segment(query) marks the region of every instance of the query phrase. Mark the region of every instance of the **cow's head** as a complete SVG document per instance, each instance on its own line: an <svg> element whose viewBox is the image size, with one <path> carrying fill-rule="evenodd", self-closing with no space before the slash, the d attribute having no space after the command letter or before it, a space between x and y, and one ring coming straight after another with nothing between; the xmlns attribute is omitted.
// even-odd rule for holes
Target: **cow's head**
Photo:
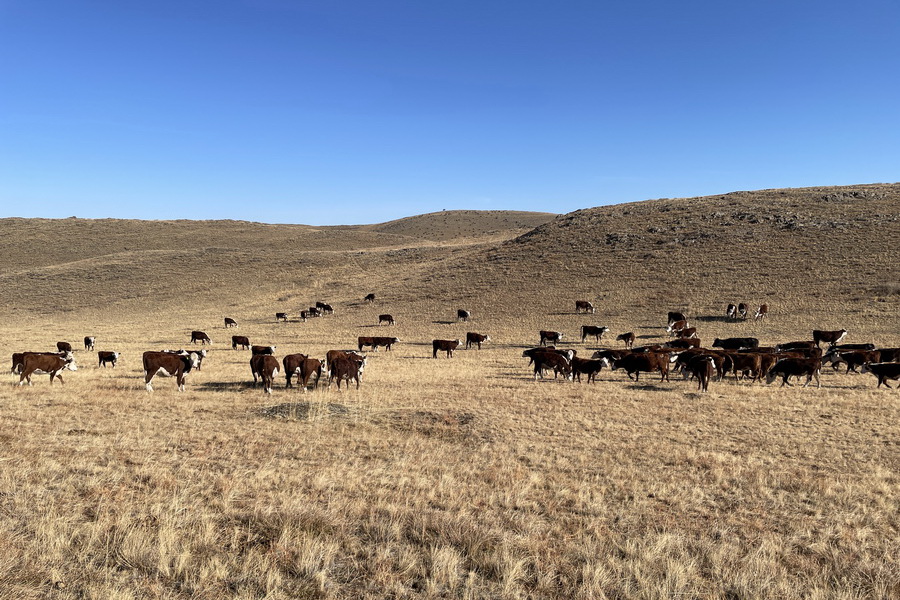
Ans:
<svg viewBox="0 0 900 600"><path fill-rule="evenodd" d="M775 371L774 367L773 369L768 372L766 376L766 384L770 384L775 381L778 375Z"/></svg>
<svg viewBox="0 0 900 600"><path fill-rule="evenodd" d="M64 359L65 363L63 370L77 371L77 366L75 362L74 357L71 353L67 353Z"/></svg>

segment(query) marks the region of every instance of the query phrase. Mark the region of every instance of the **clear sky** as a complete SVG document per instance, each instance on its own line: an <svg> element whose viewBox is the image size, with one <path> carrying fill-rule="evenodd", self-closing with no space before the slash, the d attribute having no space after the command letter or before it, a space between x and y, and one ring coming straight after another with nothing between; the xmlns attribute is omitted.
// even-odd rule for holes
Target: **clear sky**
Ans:
<svg viewBox="0 0 900 600"><path fill-rule="evenodd" d="M511 209L559 212L620 202L770 188L900 181L900 4L897 0L595 1L192 0L0 0L0 216L240 219L268 222L339 224L374 222L445 209Z"/></svg>

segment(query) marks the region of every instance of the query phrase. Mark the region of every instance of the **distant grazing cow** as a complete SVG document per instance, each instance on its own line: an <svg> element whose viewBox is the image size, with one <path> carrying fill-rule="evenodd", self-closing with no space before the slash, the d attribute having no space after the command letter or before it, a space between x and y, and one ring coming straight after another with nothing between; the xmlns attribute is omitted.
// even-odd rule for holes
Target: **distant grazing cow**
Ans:
<svg viewBox="0 0 900 600"><path fill-rule="evenodd" d="M681 338L699 338L696 327L686 327L676 332L676 337Z"/></svg>
<svg viewBox="0 0 900 600"><path fill-rule="evenodd" d="M481 349L481 344L487 342L491 339L489 335L485 335L474 332L467 332L466 337L466 344L465 348L468 349L473 345L476 345L479 350Z"/></svg>
<svg viewBox="0 0 900 600"><path fill-rule="evenodd" d="M261 345L253 345L250 347L252 355L274 355L276 350L276 346L274 345L269 346Z"/></svg>
<svg viewBox="0 0 900 600"><path fill-rule="evenodd" d="M759 340L757 338L749 337L736 337L723 339L716 338L711 346L715 348L718 347L727 350L738 350L742 348L758 348L759 344Z"/></svg>
<svg viewBox="0 0 900 600"><path fill-rule="evenodd" d="M227 328L233 327L237 327L237 322L233 319L225 316L224 321L224 327Z"/></svg>
<svg viewBox="0 0 900 600"><path fill-rule="evenodd" d="M582 300L575 300L575 313L586 313L595 314L595 308L591 302Z"/></svg>
<svg viewBox="0 0 900 600"><path fill-rule="evenodd" d="M816 346L815 342L811 341L796 341L792 342L789 342L776 345L775 349L778 352L806 349L810 349Z"/></svg>
<svg viewBox="0 0 900 600"><path fill-rule="evenodd" d="M688 321L684 313L676 311L670 311L668 314L667 324L670 325L679 321Z"/></svg>
<svg viewBox="0 0 900 600"><path fill-rule="evenodd" d="M440 351L446 352L447 358L452 358L453 351L460 345L460 339L452 340L445 340L435 339L432 344L433 346L433 358L437 358L437 353Z"/></svg>
<svg viewBox="0 0 900 600"><path fill-rule="evenodd" d="M876 388L879 388L882 384L889 389L892 387L887 383L887 379L896 380L900 379L900 363L896 362L883 362L879 363L869 363L862 366L861 373L872 373L877 376L878 383Z"/></svg>
<svg viewBox="0 0 900 600"><path fill-rule="evenodd" d="M726 309L726 317L732 319L736 318L737 312L737 308L735 304L729 302Z"/></svg>
<svg viewBox="0 0 900 600"><path fill-rule="evenodd" d="M374 302L377 296L373 293L369 293L362 299L366 302Z"/></svg>
<svg viewBox="0 0 900 600"><path fill-rule="evenodd" d="M747 319L748 305L742 302L738 304L737 313L738 311L738 316L742 319Z"/></svg>
<svg viewBox="0 0 900 600"><path fill-rule="evenodd" d="M166 377L175 376L178 391L184 391L185 375L199 364L199 352L164 352L148 351L143 353L142 358L145 380L146 391L153 391L151 384L152 379L158 374Z"/></svg>
<svg viewBox="0 0 900 600"><path fill-rule="evenodd" d="M329 383L328 388L330 388L333 382L337 379L337 387L340 392L341 381L347 381L347 389L351 380L355 380L356 384L356 389L359 389L360 381L360 369L359 364L345 357L338 357L331 363L329 371Z"/></svg>
<svg viewBox="0 0 900 600"><path fill-rule="evenodd" d="M251 357L250 362L251 372L254 379L254 386L258 380L262 381L264 392L271 395L275 377L279 372L279 364L277 358L271 355L265 354L258 354Z"/></svg>
<svg viewBox="0 0 900 600"><path fill-rule="evenodd" d="M624 342L625 348L628 349L632 348L635 340L635 335L632 331L618 335L615 340Z"/></svg>
<svg viewBox="0 0 900 600"><path fill-rule="evenodd" d="M385 322L389 325L394 325L394 318L389 314L383 314L378 316L378 324L380 325Z"/></svg>
<svg viewBox="0 0 900 600"><path fill-rule="evenodd" d="M277 312L275 315L276 322L280 321L284 321L285 322L288 320L287 313L283 312Z"/></svg>
<svg viewBox="0 0 900 600"><path fill-rule="evenodd" d="M235 351L239 345L244 350L249 349L251 345L248 336L236 336L232 336L232 347Z"/></svg>
<svg viewBox="0 0 900 600"><path fill-rule="evenodd" d="M596 381L596 376L604 366L604 362L599 359L583 359L575 357L571 361L571 366L574 379L580 383L582 374L587 375L587 383L591 383L592 381Z"/></svg>
<svg viewBox="0 0 900 600"><path fill-rule="evenodd" d="M322 302L316 302L316 307L320 310L322 314L334 314L334 309L330 304Z"/></svg>
<svg viewBox="0 0 900 600"><path fill-rule="evenodd" d="M467 310L462 309L458 309L457 314L457 321L464 321L464 322L468 321L471 315L471 313Z"/></svg>
<svg viewBox="0 0 900 600"><path fill-rule="evenodd" d="M671 335L677 335L681 331L690 327L689 323L685 320L678 320L680 321L670 322L666 328L667 333Z"/></svg>
<svg viewBox="0 0 900 600"><path fill-rule="evenodd" d="M286 387L289 388L293 387L292 382L292 376L299 373L299 370L302 362L308 358L307 354L298 353L285 355L282 360L283 369L286 379ZM298 385L300 381L298 378Z"/></svg>
<svg viewBox="0 0 900 600"><path fill-rule="evenodd" d="M602 336L607 332L608 332L609 328L605 326L582 325L581 330L581 341L584 342L587 337L591 335L595 337L595 341L599 342L602 340Z"/></svg>
<svg viewBox="0 0 900 600"><path fill-rule="evenodd" d="M61 341L56 343L56 346L59 352L72 352L72 347L70 343Z"/></svg>
<svg viewBox="0 0 900 600"><path fill-rule="evenodd" d="M378 347L381 346L385 347L386 351L390 351L392 349L392 345L401 342L397 337L380 337L376 336L372 337L366 336L360 336L358 339L358 350L362 351L363 347L368 346L372 347L373 351L377 351Z"/></svg>
<svg viewBox="0 0 900 600"><path fill-rule="evenodd" d="M112 367L115 368L119 357L121 353L109 351L98 351L98 367L102 366L105 368L107 363L112 364Z"/></svg>
<svg viewBox="0 0 900 600"><path fill-rule="evenodd" d="M50 383L52 386L54 378L64 383L61 372L65 370L77 371L77 367L75 363L73 355L69 350L61 355L49 353L23 353L19 385L21 386L27 381L28 385L32 386L31 375L35 373L42 373L50 375Z"/></svg>
<svg viewBox="0 0 900 600"><path fill-rule="evenodd" d="M85 336L84 339L84 349L93 351L95 346L95 336Z"/></svg>
<svg viewBox="0 0 900 600"><path fill-rule="evenodd" d="M322 310L314 306L307 308L307 317L314 318L321 317L323 313Z"/></svg>
<svg viewBox="0 0 900 600"><path fill-rule="evenodd" d="M813 340L818 347L822 341L832 345L836 345L840 343L848 333L844 328L840 330L833 331L813 330Z"/></svg>
<svg viewBox="0 0 900 600"><path fill-rule="evenodd" d="M619 359L606 359L614 371L620 368L625 370L629 377L634 376L635 381L639 381L639 372L651 372L658 371L662 374L660 381L668 381L668 377L669 357L668 353L645 352L647 353L631 353L626 355Z"/></svg>
<svg viewBox="0 0 900 600"><path fill-rule="evenodd" d="M203 345L212 343L210 338L205 332L201 331L191 331L191 343L193 344L199 342Z"/></svg>
<svg viewBox="0 0 900 600"><path fill-rule="evenodd" d="M543 346L547 344L547 342L558 343L562 339L563 335L561 332L555 331L550 331L543 330L539 331L540 339L539 345Z"/></svg>
<svg viewBox="0 0 900 600"><path fill-rule="evenodd" d="M755 314L755 320L759 320L767 317L768 309L768 304L761 304L757 310Z"/></svg>
<svg viewBox="0 0 900 600"><path fill-rule="evenodd" d="M708 391L708 385L716 369L714 358L708 355L696 355L689 360L683 369L693 376L697 378L698 382L698 391Z"/></svg>
<svg viewBox="0 0 900 600"><path fill-rule="evenodd" d="M301 321L305 322L309 316L306 310L301 310L299 313L299 317Z"/></svg>
<svg viewBox="0 0 900 600"><path fill-rule="evenodd" d="M817 359L785 358L780 360L770 369L766 375L766 383L771 384L777 377L782 376L782 387L786 385L791 386L788 380L790 376L801 376L806 375L807 379L803 387L807 387L814 377L817 383L817 387L821 387L819 376L821 364Z"/></svg>

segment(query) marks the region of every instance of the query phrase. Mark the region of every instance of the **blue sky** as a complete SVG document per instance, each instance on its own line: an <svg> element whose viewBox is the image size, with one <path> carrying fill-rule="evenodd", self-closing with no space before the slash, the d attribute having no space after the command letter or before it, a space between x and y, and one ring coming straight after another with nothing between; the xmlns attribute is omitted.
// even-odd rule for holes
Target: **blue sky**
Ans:
<svg viewBox="0 0 900 600"><path fill-rule="evenodd" d="M176 2L0 0L0 216L242 219L267 222L338 224L374 222L445 209L509 209L560 212L611 203L770 188L900 181L900 3L894 1L621 2L317 1L260 0Z"/></svg>

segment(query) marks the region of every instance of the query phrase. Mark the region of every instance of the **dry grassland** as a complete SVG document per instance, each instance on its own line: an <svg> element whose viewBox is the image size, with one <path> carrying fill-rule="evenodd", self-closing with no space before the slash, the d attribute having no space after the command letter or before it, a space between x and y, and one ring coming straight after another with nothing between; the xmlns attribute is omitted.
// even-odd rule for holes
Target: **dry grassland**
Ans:
<svg viewBox="0 0 900 600"><path fill-rule="evenodd" d="M704 395L691 383L643 376L639 384L605 370L595 385L532 379L521 349L537 343L537 329L559 329L574 339L581 324L609 325L612 335L633 329L642 343L664 340L665 311L685 307L708 344L715 337L754 335L764 344L808 338L810 329L846 327L849 340L900 346L899 185L761 192L750 198L662 201L596 209L563 216L520 238L521 220L478 226L478 214L452 216L453 227L478 229L470 240L448 231L444 244L433 221L368 228L299 228L227 223L152 223L143 244L140 222L0 222L7 249L78 226L92 229L94 240L70 238L71 256L51 244L1 266L5 355L97 335L97 349L124 353L117 369L98 369L93 353L77 351L79 370L52 387L42 375L31 389L0 385L0 597L7 598L832 598L897 598L900 586L900 393L876 388L873 376L824 372L821 389L715 381ZM285 390L282 378L271 397L250 385L249 352L229 349L232 333L279 346L277 355L352 347L359 335L395 335L403 341L391 352L372 353L359 391ZM186 393L177 393L173 379L154 379L155 393L144 392L139 356L144 350L187 346L191 329L207 330L214 342L202 371L189 375ZM797 203L798 222L842 221L845 227L736 222L730 213L702 222L700 215L726 211L717 205L742 200L731 210L769 215L780 197ZM466 330L492 335L484 350L459 350L452 359L431 359L431 339L464 339ZM729 322L720 317L727 301L771 304L767 322ZM275 311L297 312L319 299L334 304L336 315L304 322L274 323ZM707 235L695 242L666 245L679 221ZM575 298L593 300L597 315L573 315ZM808 199L831 194L844 199L821 208ZM456 308L471 309L471 323L455 323ZM376 326L382 312L394 314L396 326ZM567 345L586 355L597 345L575 341ZM222 329L224 315L238 319L239 329ZM370 290L380 297L373 306L360 301ZM111 250L109 237L129 249Z"/></svg>

